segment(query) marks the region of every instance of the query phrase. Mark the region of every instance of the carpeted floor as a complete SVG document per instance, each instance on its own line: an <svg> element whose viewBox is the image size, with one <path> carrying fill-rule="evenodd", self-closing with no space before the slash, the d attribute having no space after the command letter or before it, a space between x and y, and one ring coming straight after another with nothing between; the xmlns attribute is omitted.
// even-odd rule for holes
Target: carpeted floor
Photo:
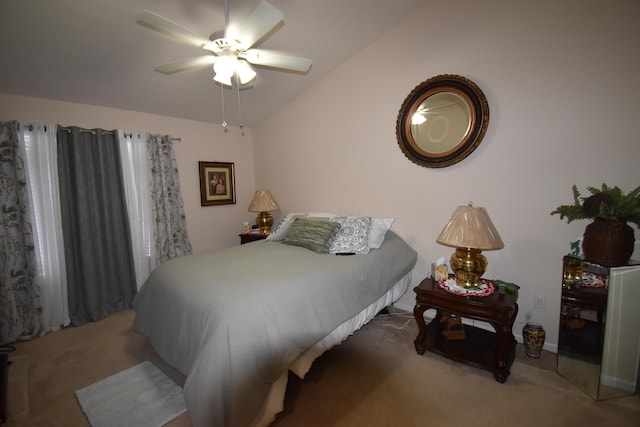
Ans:
<svg viewBox="0 0 640 427"><path fill-rule="evenodd" d="M290 376L284 411L277 418L273 426L434 426L438 427L514 425L523 426L640 426L640 395L596 402L555 373L555 354L544 352L540 359L529 359L520 345L509 379L503 384L496 382L491 373L452 362L433 354L417 355L412 344L418 330L409 313L400 312L389 317L378 317L343 343L320 357L303 381ZM74 391L143 361L150 360L181 386L185 378L160 360L144 337L130 330L135 312L126 310L99 322L48 334L43 337L16 345L17 349L10 357L13 362L9 369L9 418L6 426L84 426L88 424L74 396ZM189 427L188 412L169 423L169 427Z"/></svg>

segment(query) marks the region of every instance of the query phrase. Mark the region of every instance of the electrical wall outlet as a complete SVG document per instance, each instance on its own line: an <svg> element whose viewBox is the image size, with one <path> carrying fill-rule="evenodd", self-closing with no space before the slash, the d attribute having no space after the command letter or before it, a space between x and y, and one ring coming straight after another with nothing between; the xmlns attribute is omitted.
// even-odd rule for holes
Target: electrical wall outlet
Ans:
<svg viewBox="0 0 640 427"><path fill-rule="evenodd" d="M534 308L539 309L546 309L546 295L540 295L536 294L534 297Z"/></svg>

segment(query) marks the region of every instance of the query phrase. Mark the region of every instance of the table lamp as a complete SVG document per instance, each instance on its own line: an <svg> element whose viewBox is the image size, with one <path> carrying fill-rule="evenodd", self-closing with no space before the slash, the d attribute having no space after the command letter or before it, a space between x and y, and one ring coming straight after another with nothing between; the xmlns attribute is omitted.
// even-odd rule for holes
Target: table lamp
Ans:
<svg viewBox="0 0 640 427"><path fill-rule="evenodd" d="M276 210L280 208L269 190L258 190L257 189L247 211L259 213L256 219L256 224L259 228L262 234L269 234L273 223L273 218L268 212Z"/></svg>
<svg viewBox="0 0 640 427"><path fill-rule="evenodd" d="M472 203L466 206L459 206L453 214L437 239L438 243L456 248L455 253L451 256L450 265L456 276L458 286L469 288L478 287L480 278L485 271L488 264L486 258L480 251L485 250L495 250L502 249L504 244L484 207L474 207Z"/></svg>

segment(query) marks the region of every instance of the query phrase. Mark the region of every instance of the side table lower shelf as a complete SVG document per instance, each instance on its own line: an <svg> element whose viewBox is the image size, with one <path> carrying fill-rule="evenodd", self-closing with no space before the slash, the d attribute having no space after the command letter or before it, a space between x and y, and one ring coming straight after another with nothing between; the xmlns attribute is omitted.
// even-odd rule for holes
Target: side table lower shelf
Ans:
<svg viewBox="0 0 640 427"><path fill-rule="evenodd" d="M436 318L427 325L427 333L423 343L415 343L416 350L420 354L429 351L457 362L492 372L499 382L504 382L507 377L501 378L497 365L495 352L496 344L496 334L480 328L464 324L465 340L446 340L441 333L443 329L442 324ZM507 373L515 359L516 340L514 340L508 347L506 355Z"/></svg>

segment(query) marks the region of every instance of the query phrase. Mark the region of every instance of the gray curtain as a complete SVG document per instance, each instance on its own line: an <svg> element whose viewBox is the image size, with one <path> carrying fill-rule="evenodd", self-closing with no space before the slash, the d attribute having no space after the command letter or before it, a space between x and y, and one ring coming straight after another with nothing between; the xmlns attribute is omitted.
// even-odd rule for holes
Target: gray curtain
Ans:
<svg viewBox="0 0 640 427"><path fill-rule="evenodd" d="M117 132L98 129L88 130L72 127L68 128L58 127L58 163L62 221L68 285L69 314L72 325L80 325L90 321L97 321L112 313L131 306L131 302L136 292L135 277L126 204L118 149Z"/></svg>
<svg viewBox="0 0 640 427"><path fill-rule="evenodd" d="M171 136L148 134L147 139L147 150L149 157L151 172L151 190L152 208L154 219L154 232L156 251L156 265L160 265L165 261L192 253L192 248L186 226L186 220L180 186L178 170Z"/></svg>
<svg viewBox="0 0 640 427"><path fill-rule="evenodd" d="M39 331L41 320L40 292L35 280L37 266L36 261L32 223L29 214L29 203L24 156L20 148L18 122L0 122L0 292L0 345L13 342L21 338L33 336Z"/></svg>

